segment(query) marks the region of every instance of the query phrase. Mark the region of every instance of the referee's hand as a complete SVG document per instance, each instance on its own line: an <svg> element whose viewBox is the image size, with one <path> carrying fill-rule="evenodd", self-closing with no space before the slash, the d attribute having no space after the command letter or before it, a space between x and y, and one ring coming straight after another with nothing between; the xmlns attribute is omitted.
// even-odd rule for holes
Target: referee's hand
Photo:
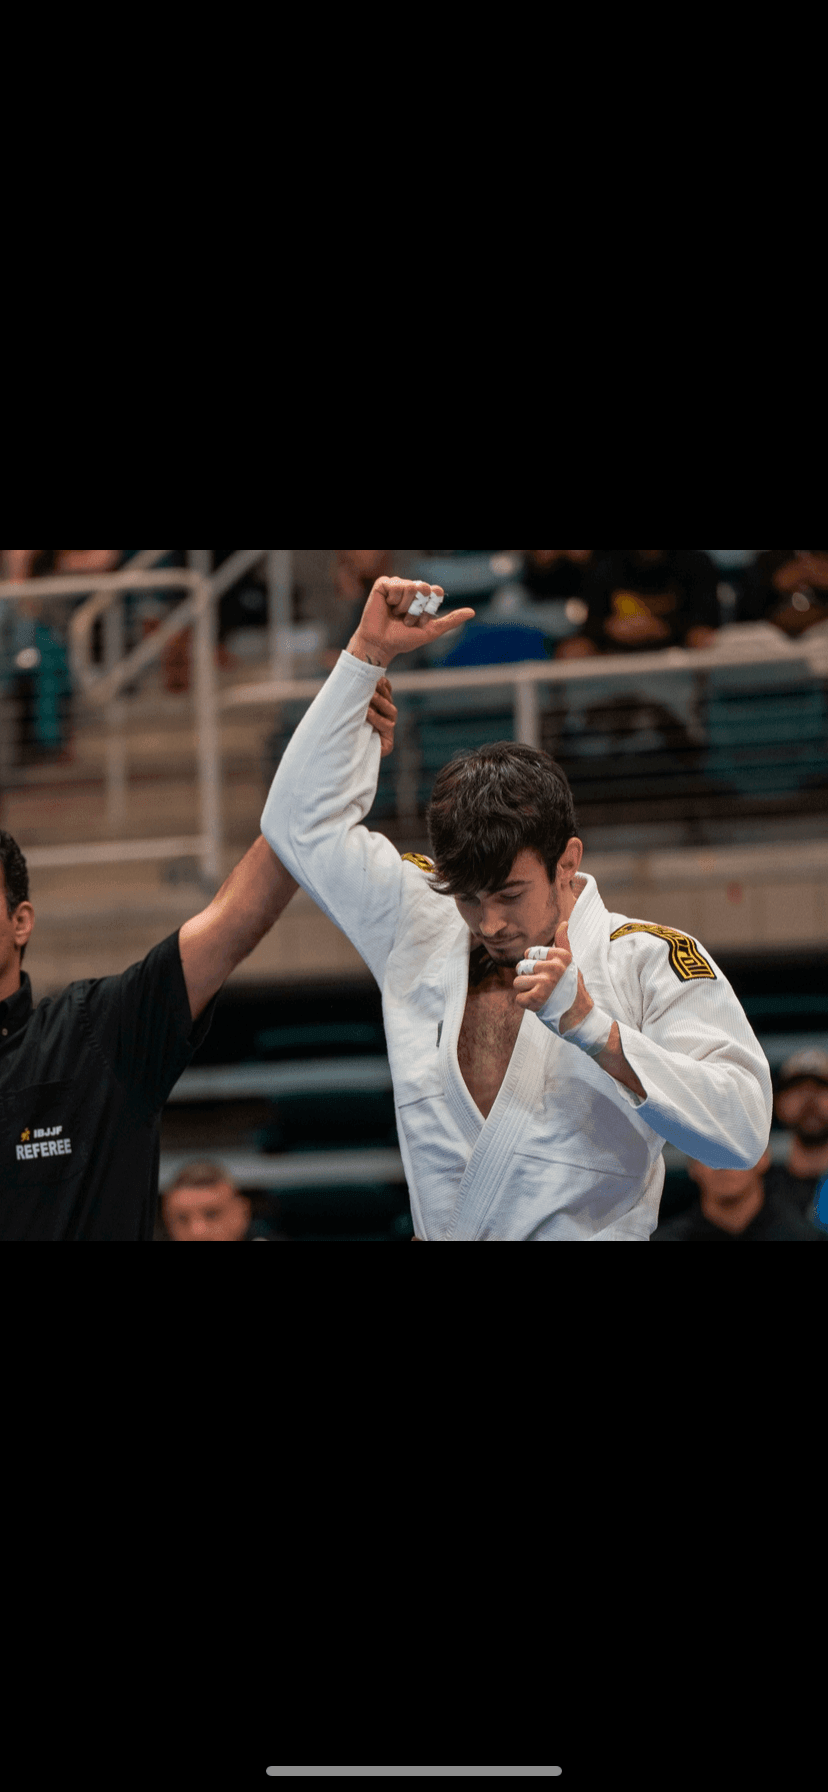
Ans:
<svg viewBox="0 0 828 1792"><path fill-rule="evenodd" d="M398 717L398 711L392 700L392 687L387 678L382 678L377 685L367 713L367 720L380 737L382 758L389 756L393 752L395 741L395 728Z"/></svg>

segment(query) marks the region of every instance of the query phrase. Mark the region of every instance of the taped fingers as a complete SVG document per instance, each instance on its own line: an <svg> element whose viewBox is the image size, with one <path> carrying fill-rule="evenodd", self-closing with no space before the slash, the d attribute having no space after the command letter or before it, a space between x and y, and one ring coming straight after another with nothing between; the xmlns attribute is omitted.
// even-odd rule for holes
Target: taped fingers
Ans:
<svg viewBox="0 0 828 1792"><path fill-rule="evenodd" d="M408 608L406 620L410 619L414 621L419 620L423 615L436 616L444 600L445 593L438 589L420 585Z"/></svg>
<svg viewBox="0 0 828 1792"><path fill-rule="evenodd" d="M546 960L554 949L549 947L532 947L527 950L526 957L517 967L517 975L532 976L537 974L540 962Z"/></svg>

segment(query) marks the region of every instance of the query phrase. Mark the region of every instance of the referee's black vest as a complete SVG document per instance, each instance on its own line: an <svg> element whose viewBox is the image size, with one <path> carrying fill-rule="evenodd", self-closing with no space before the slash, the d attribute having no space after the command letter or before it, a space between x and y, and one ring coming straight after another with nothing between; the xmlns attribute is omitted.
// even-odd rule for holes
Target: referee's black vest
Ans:
<svg viewBox="0 0 828 1792"><path fill-rule="evenodd" d="M157 1207L161 1113L170 1093L210 1028L217 997L193 1025L176 932L121 975L72 983L59 997L44 999L35 1009L28 975L23 971L20 989L0 1004L0 1240L87 1241L152 1241Z"/></svg>

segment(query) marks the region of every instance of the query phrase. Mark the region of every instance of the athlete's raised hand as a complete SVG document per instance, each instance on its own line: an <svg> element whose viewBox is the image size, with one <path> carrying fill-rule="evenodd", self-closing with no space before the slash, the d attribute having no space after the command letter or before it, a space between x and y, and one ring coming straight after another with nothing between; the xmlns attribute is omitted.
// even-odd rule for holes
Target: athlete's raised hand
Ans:
<svg viewBox="0 0 828 1792"><path fill-rule="evenodd" d="M445 595L444 589L425 582L382 577L374 584L357 631L349 644L348 651L369 663L386 667L396 655L429 644L473 619L476 612L470 609L458 609L441 618L437 613Z"/></svg>

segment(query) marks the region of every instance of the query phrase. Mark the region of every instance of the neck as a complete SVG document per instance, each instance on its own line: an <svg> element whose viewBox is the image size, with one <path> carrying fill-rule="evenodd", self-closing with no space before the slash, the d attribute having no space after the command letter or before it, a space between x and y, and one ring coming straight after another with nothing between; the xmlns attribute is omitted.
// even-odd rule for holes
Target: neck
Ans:
<svg viewBox="0 0 828 1792"><path fill-rule="evenodd" d="M490 957L484 945L479 945L470 952L469 967L469 986L474 989L479 987L484 983L496 983L504 988L513 989L516 969L512 966L495 963Z"/></svg>
<svg viewBox="0 0 828 1792"><path fill-rule="evenodd" d="M22 982L22 972L18 962L14 967L6 967L5 971L0 972L0 1001L8 1000L20 989Z"/></svg>

